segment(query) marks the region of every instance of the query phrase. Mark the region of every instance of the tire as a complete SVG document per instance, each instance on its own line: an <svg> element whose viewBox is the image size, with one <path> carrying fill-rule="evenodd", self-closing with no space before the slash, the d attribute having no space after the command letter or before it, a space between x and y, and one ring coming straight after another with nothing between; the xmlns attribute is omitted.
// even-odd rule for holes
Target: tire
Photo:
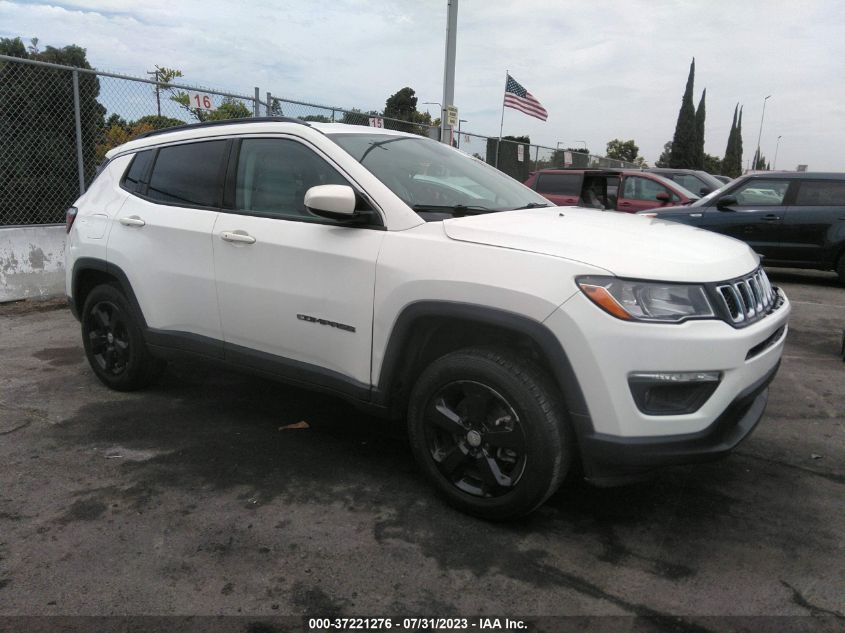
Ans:
<svg viewBox="0 0 845 633"><path fill-rule="evenodd" d="M109 388L119 391L132 391L144 388L153 382L163 371L166 363L152 356L145 344L140 325L123 293L115 286L104 284L96 287L90 292L85 302L81 318L83 344L88 361L97 378Z"/></svg>
<svg viewBox="0 0 845 633"><path fill-rule="evenodd" d="M507 350L473 348L453 352L431 363L420 375L411 393L408 414L408 430L411 448L416 460L426 476L451 505L469 514L492 520L506 520L528 514L547 500L558 488L567 474L572 460L574 441L571 427L564 415L561 400L552 381L539 367Z"/></svg>

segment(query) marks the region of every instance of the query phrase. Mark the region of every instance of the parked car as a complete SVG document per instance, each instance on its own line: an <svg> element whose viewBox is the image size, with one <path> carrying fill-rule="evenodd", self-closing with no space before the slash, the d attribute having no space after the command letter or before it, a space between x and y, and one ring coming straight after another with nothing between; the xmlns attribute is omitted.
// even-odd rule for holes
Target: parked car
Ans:
<svg viewBox="0 0 845 633"><path fill-rule="evenodd" d="M660 176L637 170L587 169L546 169L532 173L524 184L533 189L557 205L574 205L632 213L666 205L690 204L699 198L680 185Z"/></svg>
<svg viewBox="0 0 845 633"><path fill-rule="evenodd" d="M455 506L482 517L502 519L528 513L548 499L577 461L586 478L598 484L617 484L662 465L713 459L730 451L752 431L766 408L768 386L779 366L790 307L785 295L769 283L756 255L743 243L683 226L587 209L553 207L544 198L490 166L446 145L413 134L342 124L309 124L295 119L271 118L203 123L153 132L109 151L106 167L68 213L67 291L92 371L108 388L125 391L143 388L160 375L167 358L199 357L339 396L406 426L411 450L426 478Z"/></svg>
<svg viewBox="0 0 845 633"><path fill-rule="evenodd" d="M715 179L719 180L721 183L725 184L729 183L734 179L732 178L727 176L721 175L712 175Z"/></svg>
<svg viewBox="0 0 845 633"><path fill-rule="evenodd" d="M675 182L682 186L688 190L693 192L699 197L704 196L720 188L725 184L713 175L701 170L666 168L655 168L646 168L645 172L657 174Z"/></svg>
<svg viewBox="0 0 845 633"><path fill-rule="evenodd" d="M770 265L836 271L845 284L845 173L770 172L744 176L690 206L654 210L647 215L695 226L731 236L746 242Z"/></svg>

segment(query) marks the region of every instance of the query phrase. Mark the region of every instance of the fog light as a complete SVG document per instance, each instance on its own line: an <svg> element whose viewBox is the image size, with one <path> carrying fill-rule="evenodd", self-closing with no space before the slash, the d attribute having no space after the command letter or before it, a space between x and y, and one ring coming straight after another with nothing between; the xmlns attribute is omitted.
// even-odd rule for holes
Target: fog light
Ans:
<svg viewBox="0 0 845 633"><path fill-rule="evenodd" d="M628 380L632 395L640 411L649 415L676 415L693 413L701 407L718 387L722 376L721 372L711 371L699 372L635 372L630 374Z"/></svg>

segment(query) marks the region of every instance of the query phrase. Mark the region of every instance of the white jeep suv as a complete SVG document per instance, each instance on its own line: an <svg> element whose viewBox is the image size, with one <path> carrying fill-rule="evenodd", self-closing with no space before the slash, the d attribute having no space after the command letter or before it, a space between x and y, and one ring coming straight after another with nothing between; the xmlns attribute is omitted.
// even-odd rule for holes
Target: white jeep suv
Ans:
<svg viewBox="0 0 845 633"><path fill-rule="evenodd" d="M477 515L498 520L527 513L546 501L573 468L600 486L623 482L659 466L710 459L726 454L750 433L762 415L783 348L790 306L784 294L770 284L755 253L744 243L709 232L650 218L557 206L493 168L450 147L412 134L337 124L309 124L293 119L270 118L207 123L156 131L110 151L100 176L68 212L67 294L82 327L83 344L95 375L112 389L129 390L145 387L161 372L166 359L187 353L342 396L362 407L407 422L410 444L423 472L452 504Z"/></svg>

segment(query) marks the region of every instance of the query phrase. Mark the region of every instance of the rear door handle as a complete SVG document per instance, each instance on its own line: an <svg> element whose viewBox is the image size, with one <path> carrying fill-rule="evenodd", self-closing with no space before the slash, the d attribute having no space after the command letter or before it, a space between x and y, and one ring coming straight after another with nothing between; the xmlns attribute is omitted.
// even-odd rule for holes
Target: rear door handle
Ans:
<svg viewBox="0 0 845 633"><path fill-rule="evenodd" d="M622 201L624 202L618 202L619 206L631 206L632 204L632 203Z"/></svg>
<svg viewBox="0 0 845 633"><path fill-rule="evenodd" d="M136 215L131 215L133 216L123 217L118 220L122 225L132 227L141 227L145 226L145 221Z"/></svg>
<svg viewBox="0 0 845 633"><path fill-rule="evenodd" d="M220 235L223 240L228 242L246 244L255 244L256 239L243 231L223 231Z"/></svg>
<svg viewBox="0 0 845 633"><path fill-rule="evenodd" d="M779 216L772 214L768 214L762 218L763 221L768 222L773 222L781 220L780 216Z"/></svg>

